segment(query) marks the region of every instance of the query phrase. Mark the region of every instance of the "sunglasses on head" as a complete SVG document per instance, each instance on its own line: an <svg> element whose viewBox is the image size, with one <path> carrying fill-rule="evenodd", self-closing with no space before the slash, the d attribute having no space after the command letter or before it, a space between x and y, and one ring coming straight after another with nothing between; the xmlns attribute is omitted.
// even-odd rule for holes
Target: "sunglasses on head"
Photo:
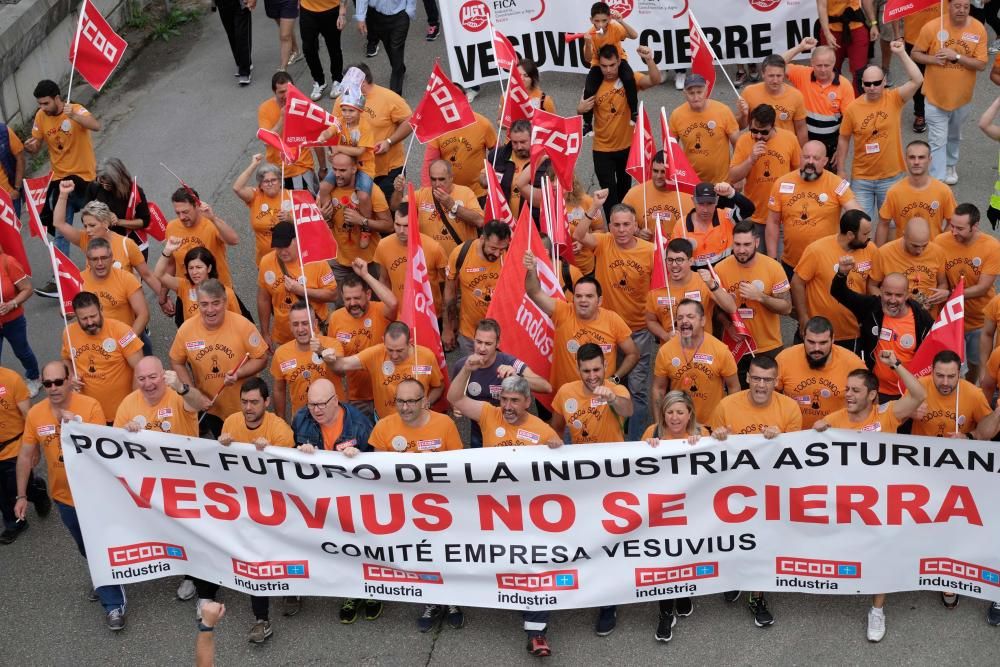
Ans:
<svg viewBox="0 0 1000 667"><path fill-rule="evenodd" d="M51 388L52 386L61 387L67 380L67 378L58 378L60 379L48 380L42 380L43 387L47 388Z"/></svg>

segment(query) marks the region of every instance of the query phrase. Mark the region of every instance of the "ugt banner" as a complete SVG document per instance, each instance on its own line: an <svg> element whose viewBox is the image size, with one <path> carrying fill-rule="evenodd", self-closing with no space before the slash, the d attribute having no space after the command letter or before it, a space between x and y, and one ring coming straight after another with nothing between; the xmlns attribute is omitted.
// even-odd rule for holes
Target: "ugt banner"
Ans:
<svg viewBox="0 0 1000 667"><path fill-rule="evenodd" d="M184 573L250 594L357 597L516 609L590 607L739 589L847 594L942 589L991 600L1000 598L1000 491L996 481L1000 450L995 443L833 430L787 434L769 442L758 436L735 436L723 444L706 437L693 446L677 441L560 447L491 448L427 454L368 453L349 458L338 452L303 453L290 449L231 444L144 431L133 434L120 429L70 422L62 429L62 449L95 584L122 584Z"/></svg>
<svg viewBox="0 0 1000 667"><path fill-rule="evenodd" d="M609 0L609 6L640 34L638 39L623 42L629 61L637 72L644 68L635 48L640 45L649 46L659 67L666 70L686 67L690 64L688 12L693 8L710 46L723 64L750 62L759 63L767 54L780 53L795 45L804 37L816 34L817 8L813 0L722 0L715 2L699 0ZM499 72L491 40L490 20L495 30L507 36L519 55L533 60L540 70L583 73L591 67L583 58L584 38L574 39L575 34L590 30L589 10L591 3L578 0L439 0L452 78L466 86L496 80Z"/></svg>

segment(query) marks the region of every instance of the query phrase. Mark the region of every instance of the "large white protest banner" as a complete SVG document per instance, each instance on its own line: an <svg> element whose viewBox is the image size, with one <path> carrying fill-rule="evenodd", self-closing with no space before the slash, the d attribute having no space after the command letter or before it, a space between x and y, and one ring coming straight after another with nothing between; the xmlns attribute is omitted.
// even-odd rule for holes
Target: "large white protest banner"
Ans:
<svg viewBox="0 0 1000 667"><path fill-rule="evenodd" d="M642 45L649 46L660 69L686 68L690 61L687 12L693 10L711 46L722 63L758 62L769 53L781 53L794 46L804 37L816 34L817 10L814 0L613 0L607 4L639 33L638 39L626 41L623 45L634 70L643 69L635 47ZM574 35L591 29L589 0L439 0L442 24L447 45L450 72L453 79L467 86L497 79L499 74L491 41L491 27L507 36L520 56L533 60L540 70L585 73L591 65L583 60L583 39L573 39Z"/></svg>
<svg viewBox="0 0 1000 667"><path fill-rule="evenodd" d="M736 436L723 444L705 437L695 447L675 440L653 448L644 443L483 449L424 454L367 453L355 457L235 444L225 448L213 441L71 423L63 428L63 453L96 586L187 574L249 593L339 596L519 609L587 607L740 589L851 594L923 589L952 591L987 599L1000 599L1000 449L995 443L841 431L793 433L768 441L756 436Z"/></svg>

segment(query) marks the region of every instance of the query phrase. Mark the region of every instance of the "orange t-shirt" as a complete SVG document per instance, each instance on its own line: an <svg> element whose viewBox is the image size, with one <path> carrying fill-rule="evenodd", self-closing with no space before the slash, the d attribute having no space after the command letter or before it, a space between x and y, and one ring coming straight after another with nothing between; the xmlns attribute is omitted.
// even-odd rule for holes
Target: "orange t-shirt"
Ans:
<svg viewBox="0 0 1000 667"><path fill-rule="evenodd" d="M571 442L575 444L585 444L619 442L624 441L623 420L604 399L596 397L585 386L582 381L577 380L563 385L558 389L552 402L552 410L563 417L570 432ZM627 388L606 381L604 385L613 391L618 397L631 398Z"/></svg>
<svg viewBox="0 0 1000 667"><path fill-rule="evenodd" d="M996 382L998 377L1000 377L1000 347L994 347L994 348L990 355L986 365L987 373Z"/></svg>
<svg viewBox="0 0 1000 667"><path fill-rule="evenodd" d="M485 403L483 403L478 424L482 433L483 447L544 445L549 442L557 442L562 443L562 438L555 433L548 424L536 416L529 413L524 414L521 424L511 424L503 418L503 412L501 408Z"/></svg>
<svg viewBox="0 0 1000 667"><path fill-rule="evenodd" d="M245 418L241 411L226 417L220 432L230 434L235 442L253 444L256 439L263 438L272 446L285 447L295 447L293 433L289 425L282 419L272 412L267 411L264 415L262 422L257 428L251 430L247 427Z"/></svg>
<svg viewBox="0 0 1000 667"><path fill-rule="evenodd" d="M405 361L398 365L389 360L383 342L362 350L355 355L371 379L374 404L374 409L380 420L396 413L395 400L396 387L403 379L412 378L420 382L426 395L431 389L442 385L443 379L436 356L430 349L421 345L416 345L416 365L413 353L408 354Z"/></svg>
<svg viewBox="0 0 1000 667"><path fill-rule="evenodd" d="M779 371L776 389L795 401L801 411L803 422L803 428L809 429L816 421L835 411L844 407L844 391L848 374L854 370L866 370L866 365L856 354L838 345L832 346L830 355L825 365L819 368L810 368L805 353L804 345L798 344L782 350L776 357Z"/></svg>
<svg viewBox="0 0 1000 667"><path fill-rule="evenodd" d="M375 250L374 261L379 264L382 270L387 272L392 290L397 299L401 304L408 262L408 252L407 245L401 242L395 233L381 240ZM428 276L434 301L436 313L443 314L442 290L441 285L445 278L445 271L448 264L448 259L441 247L434 239L421 233L421 242L427 266Z"/></svg>
<svg viewBox="0 0 1000 667"><path fill-rule="evenodd" d="M131 239L109 231L107 239L111 247L113 260L112 264L113 268L123 270L130 273L138 267L146 262L137 244ZM91 237L88 232L82 230L78 244L85 256Z"/></svg>
<svg viewBox="0 0 1000 667"><path fill-rule="evenodd" d="M480 255L481 239L471 241L460 272L457 265L458 258L462 251L463 246L458 246L451 252L446 270L446 279L456 280L460 299L460 320L459 333L470 339L474 338L477 324L485 318L497 282L503 265L503 257L499 257L495 262L489 262Z"/></svg>
<svg viewBox="0 0 1000 667"><path fill-rule="evenodd" d="M994 296L988 303L983 310L984 323L985 325L985 321L992 321L997 328L1000 328L1000 296ZM998 346L995 338L993 345L994 348Z"/></svg>
<svg viewBox="0 0 1000 667"><path fill-rule="evenodd" d="M328 320L328 334L342 344L344 356L352 356L381 342L389 321L385 316L382 303L371 301L365 313L359 318L352 317L345 307L332 312ZM365 370L346 372L347 396L349 401L367 401L373 399L371 379Z"/></svg>
<svg viewBox="0 0 1000 667"><path fill-rule="evenodd" d="M178 330L169 353L170 361L189 365L194 382L202 393L210 398L221 392L208 412L223 419L240 410L239 393L242 381L224 388L224 376L237 368L247 354L250 359L265 359L269 349L254 324L240 315L227 313L221 326L214 330L207 330L200 316L185 321Z"/></svg>
<svg viewBox="0 0 1000 667"><path fill-rule="evenodd" d="M769 92L764 81L743 88L741 95L748 105L750 114L759 104L768 104L775 108L776 116L775 127L791 132L795 137L795 121L805 121L806 113L804 98L801 92L792 86L786 84L782 85L782 92L776 96Z"/></svg>
<svg viewBox="0 0 1000 667"><path fill-rule="evenodd" d="M369 263L374 261L374 256L381 237L377 232L369 231L369 245L365 248L360 248L362 230L358 225L347 226L344 220L344 206L348 205L356 209L355 203L344 204L345 200L350 203L355 194L355 189L350 187L335 187L331 193L331 198L341 204L334 209L333 215L329 223L338 247L337 262L343 266L350 266L355 258L360 258ZM371 202L373 214L383 213L389 210L388 204L383 193L380 188L374 187L371 194Z"/></svg>
<svg viewBox="0 0 1000 667"><path fill-rule="evenodd" d="M916 189L910 184L907 178L903 178L889 188L879 214L881 218L895 221L897 238L901 238L910 219L920 217L928 220L932 236L944 229L945 222L953 216L956 205L956 201L951 187L933 177L924 189Z"/></svg>
<svg viewBox="0 0 1000 667"><path fill-rule="evenodd" d="M924 80L922 91L928 102L945 111L954 110L970 102L975 88L977 71L969 68L963 63L949 61L942 65L936 63L925 65ZM944 12L944 28L949 35L943 46L953 50L963 59L971 59L987 62L988 54L988 35L982 23L972 17L968 17L965 26L959 27L952 24L947 12ZM941 21L928 21L921 29L913 48L933 56L942 46L938 33L941 28Z"/></svg>
<svg viewBox="0 0 1000 667"><path fill-rule="evenodd" d="M486 195L485 190L479 182L479 176L483 168L483 163L488 151L497 146L497 132L491 121L481 114L473 112L477 121L467 127L444 134L427 144L427 148L437 148L441 159L449 161L452 166L454 183L471 189L476 198Z"/></svg>
<svg viewBox="0 0 1000 667"><path fill-rule="evenodd" d="M5 302L13 301L18 292L17 283L30 278L21 265L12 257L3 253L0 248L0 299ZM22 304L4 315L0 315L0 325L6 324L24 315L24 308Z"/></svg>
<svg viewBox="0 0 1000 667"><path fill-rule="evenodd" d="M946 258L945 271L950 288L954 289L962 277L966 287L978 284L981 274L1000 276L1000 241L985 232L980 232L969 245L958 243L951 232L943 232L934 239L944 252ZM967 333L981 328L984 323L983 311L996 292L995 287L991 285L988 291L980 297L966 298L964 304L964 328Z"/></svg>
<svg viewBox="0 0 1000 667"><path fill-rule="evenodd" d="M254 234L256 255L255 260L258 265L263 257L272 250L270 245L272 229L278 222L278 215L281 209L282 203L279 196L269 197L260 190L255 188L253 198L248 205L250 226Z"/></svg>
<svg viewBox="0 0 1000 667"><path fill-rule="evenodd" d="M633 332L645 328L645 315L643 306L650 287L653 253L653 243L636 238L633 248L624 249L618 246L611 233L594 233L597 243L594 250L596 262L595 276L603 289L603 306L619 314Z"/></svg>
<svg viewBox="0 0 1000 667"><path fill-rule="evenodd" d="M372 84L366 86L365 98L366 104L363 115L369 122L376 142L389 138L394 132L397 126L410 117L412 110L403 98L388 88ZM374 156L375 172L378 176L386 175L391 170L403 165L404 157L404 142L394 142L386 153ZM339 97L333 104L334 112L340 108L340 101Z"/></svg>
<svg viewBox="0 0 1000 667"><path fill-rule="evenodd" d="M638 184L629 189L622 201L633 207L637 213L638 228L653 231L655 223L658 216L664 238L669 238L676 222L684 219L694 208L693 197L688 193L682 192L679 197L671 182L668 182L667 189L662 191L654 187L650 180L643 184ZM645 186L645 200L642 194ZM642 212L645 203L645 213Z"/></svg>
<svg viewBox="0 0 1000 667"><path fill-rule="evenodd" d="M417 453L462 450L464 446L454 422L449 416L427 410L428 422L422 426L414 428L405 424L398 414L393 414L380 418L374 427L369 438L369 443L375 451Z"/></svg>
<svg viewBox="0 0 1000 667"><path fill-rule="evenodd" d="M680 336L676 336L661 346L655 360L654 377L666 377L669 389L683 390L691 396L695 405L697 420L701 423L708 423L713 410L725 394L724 379L737 374L737 366L734 358L728 347L718 339L708 333L704 333L704 339L695 351L682 349Z"/></svg>
<svg viewBox="0 0 1000 667"><path fill-rule="evenodd" d="M800 167L801 151L796 134L778 128L766 144L766 152L752 166L746 177L743 192L754 204L753 220L761 224L767 220L768 200L775 180ZM737 141L731 163L732 167L744 162L751 156L756 142L753 136L744 132Z"/></svg>
<svg viewBox="0 0 1000 667"><path fill-rule="evenodd" d="M141 285L132 273L120 269L112 268L105 279L98 279L90 269L84 270L82 274L84 290L96 294L100 300L104 317L114 319L131 327L135 320L136 315L129 301L129 296L142 290Z"/></svg>
<svg viewBox="0 0 1000 667"><path fill-rule="evenodd" d="M810 119L829 122L830 118L841 115L855 99L854 89L849 79L841 75L835 75L834 79L828 84L822 84L813 78L813 67L791 63L786 66L786 76L789 82L803 94L808 125Z"/></svg>
<svg viewBox="0 0 1000 667"><path fill-rule="evenodd" d="M591 27L587 33L587 38L590 42L590 46L592 55L590 65L593 67L599 65L599 58L598 53L601 48L606 45L614 45L618 52L620 59L627 60L627 55L621 45L622 41L628 38L625 28L618 22L614 20L609 20L602 34L597 33L596 28Z"/></svg>
<svg viewBox="0 0 1000 667"><path fill-rule="evenodd" d="M956 399L954 391L947 396L942 396L937 390L930 375L919 379L927 393L926 410L922 419L913 416L912 434L930 436L943 437L956 431ZM990 415L992 411L986 398L981 389L963 378L956 390L958 394L958 432L966 434L975 429L979 422Z"/></svg>
<svg viewBox="0 0 1000 667"><path fill-rule="evenodd" d="M835 235L817 239L807 247L796 265L795 272L805 283L808 312L815 314L821 313L833 323L835 341L853 339L859 337L859 327L856 315L831 296L830 289L840 258L849 254L856 261L848 276L848 287L861 294L867 294L868 279L880 283L884 276L879 256L879 249L871 242L864 249L843 251Z"/></svg>
<svg viewBox="0 0 1000 667"><path fill-rule="evenodd" d="M798 171L791 172L777 179L773 184L768 202L769 210L778 213L783 234L784 248L781 261L795 267L806 247L816 239L838 233L842 207L855 198L848 182L831 172L824 170L819 178L811 182L804 181Z"/></svg>
<svg viewBox="0 0 1000 667"><path fill-rule="evenodd" d="M62 336L61 358L70 359L70 348L67 344L67 338L71 341L77 374L84 384L82 393L99 401L105 415L114 415L121 401L132 391L134 371L127 359L134 355L141 356L142 342L129 326L109 317L105 314L104 325L94 336L86 334L77 322L71 323Z"/></svg>
<svg viewBox="0 0 1000 667"><path fill-rule="evenodd" d="M734 434L749 434L762 433L764 429L770 426L777 427L781 433L788 433L802 430L802 415L794 400L777 392L772 392L771 399L766 406L759 406L750 399L750 390L745 390L722 398L715 408L709 421L709 425L713 430L724 426Z"/></svg>
<svg viewBox="0 0 1000 667"><path fill-rule="evenodd" d="M421 234L431 236L440 246L447 257L456 246L465 241L477 238L479 232L476 227L450 215L450 211L442 209L443 213L447 216L449 224L458 236L457 242L441 219L433 196L431 188L421 188L415 192L416 203L418 208ZM474 191L455 183L450 195L462 207L470 209L481 214L482 210L478 202L477 196Z"/></svg>
<svg viewBox="0 0 1000 667"><path fill-rule="evenodd" d="M257 115L259 128L270 130L276 126L281 118L282 109L278 104L273 95L259 105ZM302 150L298 159L294 163L286 165L284 169L284 174L286 178L300 175L313 170L315 164L311 150ZM282 160L278 150L270 145L265 144L265 161L281 167ZM278 131L279 136L283 132Z"/></svg>
<svg viewBox="0 0 1000 667"><path fill-rule="evenodd" d="M272 337L276 344L282 344L292 339L289 316L293 303L301 299L285 289L285 274L302 284L303 270L298 261L286 263L283 271L275 250L265 256L259 264L258 279L258 289L266 291L269 295L272 307ZM305 291L320 289L336 289L336 282L333 272L325 261L305 264ZM327 303L310 299L309 306L319 320L325 320L328 315L328 307Z"/></svg>
<svg viewBox="0 0 1000 667"><path fill-rule="evenodd" d="M10 154L15 157L21 154L24 150L22 142L12 128L8 126L7 130L9 149ZM0 189L12 195L13 187L7 177L6 171L0 168Z"/></svg>
<svg viewBox="0 0 1000 667"><path fill-rule="evenodd" d="M735 117L730 109L719 101L708 99L704 110L700 112L693 111L689 104L685 103L678 107L670 114L669 123L670 131L679 141L697 174L702 181L713 183L725 182L728 173L730 150L730 136L740 130Z"/></svg>
<svg viewBox="0 0 1000 667"><path fill-rule="evenodd" d="M308 348L304 350L299 350L297 341L291 340L282 345L275 351L270 366L270 372L276 383L280 381L286 383L288 397L291 404L291 415L306 406L308 386L317 379L325 378L334 384L338 399L344 401L345 395L342 378L333 371L316 355ZM333 348L339 358L345 356L343 345L336 339L326 336L319 336L320 349Z"/></svg>
<svg viewBox="0 0 1000 667"><path fill-rule="evenodd" d="M24 427L23 445L38 445L46 459L49 494L53 500L70 506L74 505L73 499L66 474L61 445L61 422L53 415L50 400L46 398L29 410ZM74 392L70 394L65 410L79 417L84 423L106 425L106 418L99 402L92 398Z"/></svg>
<svg viewBox="0 0 1000 667"><path fill-rule="evenodd" d="M693 266L703 268L710 264L715 264L730 254L732 247L732 230L735 225L732 216L732 209L716 209L719 225L709 224L705 230L699 230L694 220L689 228L686 220L678 220L671 232L670 238L688 238L694 246L694 253L692 259Z"/></svg>
<svg viewBox="0 0 1000 667"><path fill-rule="evenodd" d="M909 291L911 295L919 293L929 297L932 290L936 289L939 276L943 277L946 260L944 252L934 241L930 242L920 256L914 257L906 251L902 237L887 243L879 248L879 252L883 275L888 275L892 273L901 273L907 277L909 284Z"/></svg>
<svg viewBox="0 0 1000 667"><path fill-rule="evenodd" d="M197 221L192 227L187 227L178 219L174 219L168 222L165 233L166 239L175 236L181 238L181 245L172 255L175 262L175 276L185 276L184 258L188 251L195 247L204 247L211 252L216 262L218 273L218 278L223 284L231 286L232 280L227 257L227 246L214 224L206 218L199 216Z"/></svg>
<svg viewBox="0 0 1000 667"><path fill-rule="evenodd" d="M342 116L341 108L339 106L334 109L333 114L340 122L339 144L345 146L366 149L357 159L357 165L359 170L367 174L374 179L376 174L374 146L377 142L372 128L365 114L360 114L358 125L352 128L348 127Z"/></svg>
<svg viewBox="0 0 1000 667"><path fill-rule="evenodd" d="M849 9L857 10L861 9L861 0L827 0L827 17L836 17L840 16ZM839 21L830 20L829 25L831 31L840 32L844 29L842 25ZM864 25L863 23L856 21L849 21L848 29L853 30Z"/></svg>
<svg viewBox="0 0 1000 667"><path fill-rule="evenodd" d="M0 461L8 460L18 456L25 419L18 406L21 402L29 400L28 389L22 377L12 370L0 366L0 444L13 439L7 445L0 445Z"/></svg>
<svg viewBox="0 0 1000 667"><path fill-rule="evenodd" d="M619 78L612 81L602 80L595 95L593 112L594 121L593 126L595 132L592 147L593 151L604 152L612 152L626 149L631 145L633 129L630 123L631 118L623 84Z"/></svg>
<svg viewBox="0 0 1000 667"><path fill-rule="evenodd" d="M905 170L901 138L901 111L905 103L896 89L887 89L877 101L871 102L864 96L858 97L846 110L840 126L839 135L853 138L852 179L873 180L895 177Z"/></svg>
<svg viewBox="0 0 1000 667"><path fill-rule="evenodd" d="M589 320L582 320L577 317L573 304L556 299L552 318L555 330L551 382L554 389L580 378L575 356L580 346L586 343L596 343L602 348L609 375L616 367L617 347L620 342L631 337L631 330L619 314L609 309L599 308L596 318Z"/></svg>
<svg viewBox="0 0 1000 667"><path fill-rule="evenodd" d="M120 428L134 419L146 430L192 437L198 437L199 431L197 412L189 409L180 395L168 386L162 398L154 405L149 404L140 390L133 391L121 402L116 411L113 425Z"/></svg>
<svg viewBox="0 0 1000 667"><path fill-rule="evenodd" d="M671 281L668 288L660 288L650 291L647 296L645 304L645 311L654 314L661 326L668 332L673 330L673 324L676 320L677 307L681 300L688 299L698 301L703 305L707 323L712 321L715 305L714 299L706 284L700 277L692 271L685 282L681 283Z"/></svg>
<svg viewBox="0 0 1000 667"><path fill-rule="evenodd" d="M181 301L184 320L190 319L198 314L199 308L196 287L186 279L183 275L177 278L178 286L177 294ZM226 305L227 311L237 314L241 314L238 301L235 293L230 286L226 285L227 303Z"/></svg>
<svg viewBox="0 0 1000 667"><path fill-rule="evenodd" d="M96 177L96 159L93 148L90 130L69 119L65 112L65 106L69 106L74 113L82 116L89 115L89 111L80 104L72 103L64 106L64 111L56 116L50 116L40 109L36 112L31 133L32 137L44 141L48 149L52 171L51 179L56 182L73 174L87 181L93 181Z"/></svg>
<svg viewBox="0 0 1000 667"><path fill-rule="evenodd" d="M739 288L742 283L752 284L762 289L765 295L775 297L789 292L790 286L784 270L776 260L758 252L750 266L741 264L731 255L714 267L723 287L735 298L739 315L750 331L757 346L756 352L764 352L783 347L781 331L781 316L768 309L763 303L748 299L744 300L740 295Z"/></svg>
<svg viewBox="0 0 1000 667"><path fill-rule="evenodd" d="M345 442L338 447L337 440L343 432L343 427L345 411L341 408L337 413L332 422L328 424L319 424L323 441L323 449L330 451L341 451L351 445Z"/></svg>
<svg viewBox="0 0 1000 667"><path fill-rule="evenodd" d="M913 357L917 347L915 322L912 309L907 314L901 317L892 317L885 313L874 353L877 360L874 366L873 370L879 380L879 392L888 395L899 395L905 390L896 373L886 364L881 361L881 351L892 351L901 364L907 364Z"/></svg>
<svg viewBox="0 0 1000 667"><path fill-rule="evenodd" d="M896 418L893 407L897 401L890 401L882 405L873 405L865 419L859 422L852 421L845 408L829 414L824 420L830 427L865 432L882 432L895 433L902 422Z"/></svg>

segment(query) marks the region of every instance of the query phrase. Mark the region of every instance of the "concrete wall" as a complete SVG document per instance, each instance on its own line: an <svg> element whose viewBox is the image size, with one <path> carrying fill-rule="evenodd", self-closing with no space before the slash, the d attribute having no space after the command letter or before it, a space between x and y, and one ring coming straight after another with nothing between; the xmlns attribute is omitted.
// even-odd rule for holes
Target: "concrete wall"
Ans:
<svg viewBox="0 0 1000 667"><path fill-rule="evenodd" d="M18 4L0 6L0 116L5 122L16 125L31 120L37 107L32 91L40 79L52 79L59 83L65 96L70 73L69 50L78 21L80 0L21 0ZM98 9L119 32L127 17L125 0L92 0ZM94 91L77 73L74 77L73 100L85 102L91 98ZM137 5L144 6L152 0L137 0Z"/></svg>

